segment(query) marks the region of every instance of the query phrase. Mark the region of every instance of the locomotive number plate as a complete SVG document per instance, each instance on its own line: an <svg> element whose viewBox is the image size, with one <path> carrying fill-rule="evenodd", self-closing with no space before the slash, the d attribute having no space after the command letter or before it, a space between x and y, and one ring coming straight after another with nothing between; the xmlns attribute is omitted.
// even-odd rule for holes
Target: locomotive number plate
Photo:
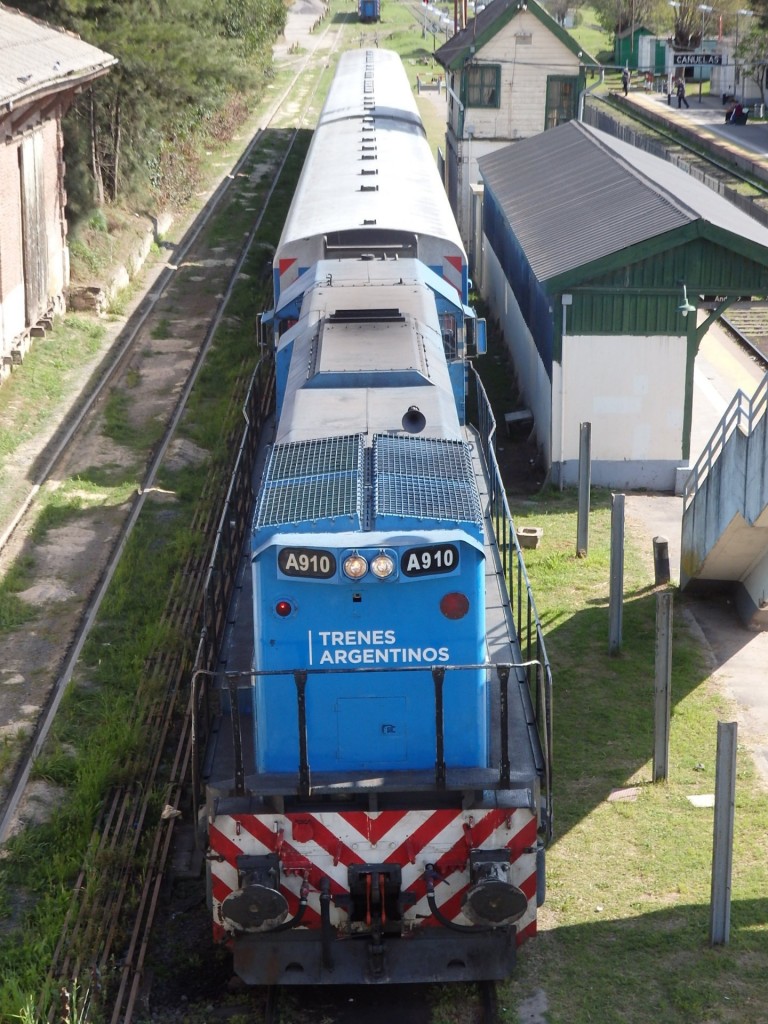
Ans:
<svg viewBox="0 0 768 1024"><path fill-rule="evenodd" d="M332 552L320 549L291 547L280 549L278 553L278 566L282 574L293 577L328 579L336 574L336 558Z"/></svg>
<svg viewBox="0 0 768 1024"><path fill-rule="evenodd" d="M404 552L401 557L401 570L405 576L413 577L451 572L458 568L459 562L459 552L457 546L449 544L426 546L409 549Z"/></svg>

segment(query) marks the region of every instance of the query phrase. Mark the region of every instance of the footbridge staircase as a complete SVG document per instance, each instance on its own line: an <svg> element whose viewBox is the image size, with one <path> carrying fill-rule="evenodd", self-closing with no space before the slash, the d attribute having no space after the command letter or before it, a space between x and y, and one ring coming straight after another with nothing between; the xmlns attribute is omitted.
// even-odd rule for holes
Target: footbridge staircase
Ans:
<svg viewBox="0 0 768 1024"><path fill-rule="evenodd" d="M768 629L768 415L768 377L767 373L750 399L738 390L709 442L691 471L684 488L681 548L681 588L694 593L716 592L730 594L745 625L757 629Z"/></svg>

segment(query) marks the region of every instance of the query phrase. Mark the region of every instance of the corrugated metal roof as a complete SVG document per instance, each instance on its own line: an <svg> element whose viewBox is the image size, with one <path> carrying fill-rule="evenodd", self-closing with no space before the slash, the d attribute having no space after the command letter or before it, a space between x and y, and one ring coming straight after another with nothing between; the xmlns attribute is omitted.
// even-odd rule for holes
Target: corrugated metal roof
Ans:
<svg viewBox="0 0 768 1024"><path fill-rule="evenodd" d="M41 93L48 93L70 87L81 79L93 77L94 73L105 70L117 62L115 57L83 41L73 34L45 23L13 9L0 4L0 104L17 104L34 98Z"/></svg>
<svg viewBox="0 0 768 1024"><path fill-rule="evenodd" d="M765 247L768 263L768 230L704 184L669 163L584 124L572 121L479 158L478 164L483 181L496 198L539 281L544 282L619 251L699 221L732 233L736 248L743 237Z"/></svg>

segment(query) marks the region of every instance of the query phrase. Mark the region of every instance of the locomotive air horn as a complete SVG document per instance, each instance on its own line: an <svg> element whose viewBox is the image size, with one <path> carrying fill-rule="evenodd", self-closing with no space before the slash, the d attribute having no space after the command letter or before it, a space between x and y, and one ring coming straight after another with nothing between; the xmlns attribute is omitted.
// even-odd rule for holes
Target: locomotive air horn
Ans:
<svg viewBox="0 0 768 1024"><path fill-rule="evenodd" d="M405 431L409 433L416 434L422 432L426 425L426 419L417 406L410 406L402 419L402 426Z"/></svg>

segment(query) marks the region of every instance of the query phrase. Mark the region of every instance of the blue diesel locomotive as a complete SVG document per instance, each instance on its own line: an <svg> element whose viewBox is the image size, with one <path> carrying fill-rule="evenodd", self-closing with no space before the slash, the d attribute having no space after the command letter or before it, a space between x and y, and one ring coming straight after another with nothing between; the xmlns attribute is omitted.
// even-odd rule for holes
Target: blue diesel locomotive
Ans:
<svg viewBox="0 0 768 1024"><path fill-rule="evenodd" d="M231 946L236 971L249 985L498 980L513 969L516 945L535 932L537 907L543 898L544 846L551 827L548 757L540 739L549 722L548 691L530 687L531 655L520 650L505 580L505 562L489 511L488 474L477 432L466 423L467 354L484 348L483 328L468 305L466 258L400 60L379 49L344 54L322 114L274 260L275 306L264 322L271 332L277 390L275 429L260 478L250 546L252 619L250 685L222 708L238 720L239 778L211 775L207 796L209 892L215 938Z"/></svg>

